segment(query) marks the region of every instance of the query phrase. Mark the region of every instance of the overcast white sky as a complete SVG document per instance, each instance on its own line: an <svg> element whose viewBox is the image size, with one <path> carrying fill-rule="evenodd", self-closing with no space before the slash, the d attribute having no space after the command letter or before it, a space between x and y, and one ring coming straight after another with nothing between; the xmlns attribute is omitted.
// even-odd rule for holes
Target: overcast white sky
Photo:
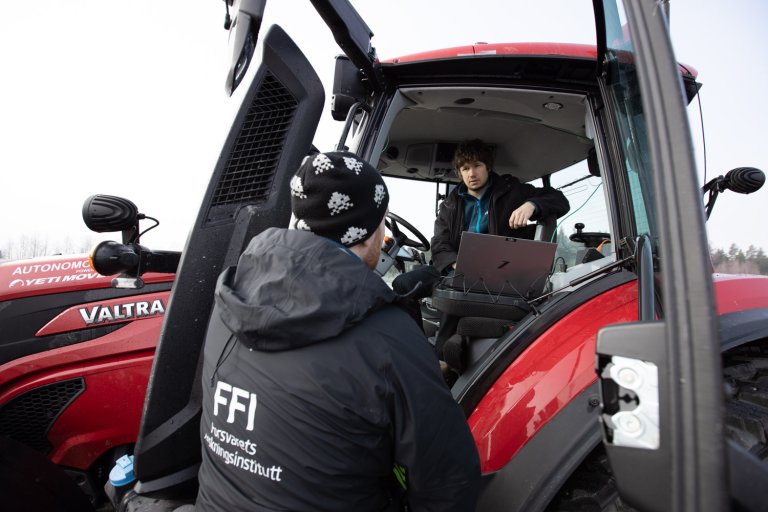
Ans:
<svg viewBox="0 0 768 512"><path fill-rule="evenodd" d="M5 1L0 6L0 251L24 235L47 239L52 250L68 238L76 242L90 236L80 216L83 199L98 192L128 197L138 204L142 212L160 218L162 225L141 240L153 249L182 249L240 96L226 97L223 86L228 56L222 0L131 0L39 0L29 2ZM754 166L768 171L768 147L765 128L768 106L760 99L767 82L768 4L763 0L671 0L672 33L678 59L699 69L708 155L708 178L739 166ZM351 0L375 34L373 41L381 58L476 42L547 41L594 43L593 19L589 0L408 1ZM750 243L768 250L768 231L762 224L768 213L768 187L750 196L722 194L708 227L712 246L727 248L733 241L746 250ZM330 34L307 0L270 0L267 7L267 22L278 21L305 51L325 84L328 103L333 73L333 57L339 52ZM342 126L325 116L314 143L322 150L331 150ZM118 234L91 238L119 238Z"/></svg>

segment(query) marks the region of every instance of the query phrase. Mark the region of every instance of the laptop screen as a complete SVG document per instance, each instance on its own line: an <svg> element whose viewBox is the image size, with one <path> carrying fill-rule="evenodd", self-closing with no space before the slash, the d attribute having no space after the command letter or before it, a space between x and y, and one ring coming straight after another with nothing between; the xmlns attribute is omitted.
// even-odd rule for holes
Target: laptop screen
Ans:
<svg viewBox="0 0 768 512"><path fill-rule="evenodd" d="M557 244L546 242L468 232L463 232L457 258L455 274L452 279L448 279L445 284L452 288L466 291L483 292L498 295L520 296L526 298L534 298L542 294L553 265Z"/></svg>

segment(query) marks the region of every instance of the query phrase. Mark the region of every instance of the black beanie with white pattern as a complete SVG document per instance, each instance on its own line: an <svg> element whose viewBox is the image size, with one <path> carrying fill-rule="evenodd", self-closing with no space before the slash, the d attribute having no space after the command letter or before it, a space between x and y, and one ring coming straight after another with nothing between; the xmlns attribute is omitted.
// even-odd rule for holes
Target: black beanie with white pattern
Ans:
<svg viewBox="0 0 768 512"><path fill-rule="evenodd" d="M378 228L387 210L389 197L387 188L382 177L376 169L353 153L345 152L329 152L307 156L290 182L292 211L295 218L294 228L311 231L316 234L336 241L346 246L352 246L368 239Z"/></svg>

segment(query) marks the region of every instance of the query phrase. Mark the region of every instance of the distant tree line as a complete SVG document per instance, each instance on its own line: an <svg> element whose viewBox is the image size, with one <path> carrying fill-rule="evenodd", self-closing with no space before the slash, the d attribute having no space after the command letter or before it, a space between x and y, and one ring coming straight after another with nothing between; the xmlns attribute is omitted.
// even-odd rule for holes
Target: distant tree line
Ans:
<svg viewBox="0 0 768 512"><path fill-rule="evenodd" d="M56 243L36 235L29 236L22 235L16 240L0 241L0 261L32 258L57 254L70 254L87 253L92 249L94 242L90 236L83 237L79 242L67 237ZM745 252L735 244L731 244L728 251L718 248L710 248L710 254L712 263L716 272L730 274L757 274L768 275L768 257L762 248L757 248L751 244ZM557 237L561 244L560 252L569 266L574 264L579 250L583 246L570 241L564 231L560 229Z"/></svg>
<svg viewBox="0 0 768 512"><path fill-rule="evenodd" d="M710 248L710 254L712 262L716 272L731 274L757 274L768 275L768 257L762 248L757 248L751 244L745 252L735 244L731 244L727 252L720 248L714 249Z"/></svg>
<svg viewBox="0 0 768 512"><path fill-rule="evenodd" d="M729 274L757 274L768 275L768 257L762 248L751 245L744 251L734 243L726 251L720 248L710 248L710 255L715 272ZM583 255L584 250L583 245L570 240L564 229L560 228L558 232L558 256L562 258L562 262L568 266L576 265Z"/></svg>
<svg viewBox="0 0 768 512"><path fill-rule="evenodd" d="M74 240L70 237L66 237L62 240L56 241L49 240L39 235L23 235L14 240L10 240L0 241L0 260L11 260L24 259L61 254L71 254L86 253L90 251L94 244L92 237L86 236L78 240Z"/></svg>

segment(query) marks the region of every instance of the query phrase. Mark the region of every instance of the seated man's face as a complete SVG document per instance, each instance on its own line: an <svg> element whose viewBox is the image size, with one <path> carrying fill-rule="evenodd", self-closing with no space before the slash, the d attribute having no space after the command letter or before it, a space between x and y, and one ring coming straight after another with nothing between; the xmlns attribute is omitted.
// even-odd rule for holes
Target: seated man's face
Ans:
<svg viewBox="0 0 768 512"><path fill-rule="evenodd" d="M489 176L489 172L485 164L480 161L473 161L462 164L459 169L462 180L469 191L478 191L483 189L488 182Z"/></svg>

